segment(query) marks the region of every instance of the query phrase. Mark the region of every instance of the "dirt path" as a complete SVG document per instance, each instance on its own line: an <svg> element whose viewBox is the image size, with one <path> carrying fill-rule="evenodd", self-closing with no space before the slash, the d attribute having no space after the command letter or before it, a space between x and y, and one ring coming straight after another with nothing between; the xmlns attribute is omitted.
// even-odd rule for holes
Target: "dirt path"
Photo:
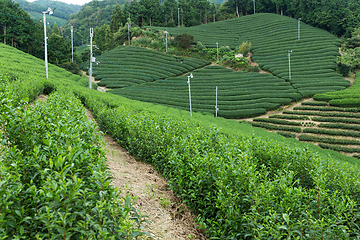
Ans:
<svg viewBox="0 0 360 240"><path fill-rule="evenodd" d="M302 100L298 102L294 102L289 105L284 106L280 106L278 109L270 111L268 111L263 115L255 117L250 118L238 119L236 120L241 121L253 121L254 118L267 118L271 115L279 114L283 114L281 113L286 110L290 110L290 111L294 109L295 107L299 106L304 102L312 101L314 99L312 98L308 98L306 99L302 99Z"/></svg>
<svg viewBox="0 0 360 240"><path fill-rule="evenodd" d="M138 239L206 239L200 230L196 228L195 217L188 209L174 194L169 188L167 182L156 170L153 166L136 160L128 154L126 150L119 146L109 134L104 134L103 139L105 144L106 156L110 170L114 177L112 184L123 191L133 196L138 196L134 204L135 208L140 209L141 213L148 216L149 223L143 230L150 233L152 237L142 237ZM90 120L94 119L90 111L86 110L86 114Z"/></svg>
<svg viewBox="0 0 360 240"><path fill-rule="evenodd" d="M98 91L105 92L108 90L106 87L102 87L98 86L97 89ZM86 71L81 71L83 75L84 76L88 78L89 77L86 73ZM96 81L94 77L92 77L92 82L97 83L101 82L100 81Z"/></svg>

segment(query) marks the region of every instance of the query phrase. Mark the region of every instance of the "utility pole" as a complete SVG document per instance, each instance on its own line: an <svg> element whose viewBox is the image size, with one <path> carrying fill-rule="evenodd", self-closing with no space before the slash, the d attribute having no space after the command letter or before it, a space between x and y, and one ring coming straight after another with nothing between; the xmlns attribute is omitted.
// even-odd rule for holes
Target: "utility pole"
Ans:
<svg viewBox="0 0 360 240"><path fill-rule="evenodd" d="M288 52L289 66L289 80L291 80L291 69L290 56L292 52L292 50L289 50Z"/></svg>
<svg viewBox="0 0 360 240"><path fill-rule="evenodd" d="M215 115L217 118L219 108L218 108L217 104L217 100L218 96L217 98L218 92L218 86L216 86L216 103L215 107L216 115Z"/></svg>
<svg viewBox="0 0 360 240"><path fill-rule="evenodd" d="M216 42L217 48L217 62L219 62L219 58L218 47L218 42Z"/></svg>
<svg viewBox="0 0 360 240"><path fill-rule="evenodd" d="M44 35L45 51L45 61L46 75L46 79L48 79L48 64L47 47L47 43L46 26L46 16L45 16L48 12L50 16L53 12L49 6L48 9L46 11L42 12L43 14L44 30Z"/></svg>
<svg viewBox="0 0 360 240"><path fill-rule="evenodd" d="M192 72L189 76L186 77L188 77L188 81L187 81L189 89L189 99L190 111L190 115L192 118L192 109L191 98L190 83L190 78L193 78Z"/></svg>
<svg viewBox="0 0 360 240"><path fill-rule="evenodd" d="M254 4L254 15L255 13L255 0L252 2L254 2L253 6Z"/></svg>
<svg viewBox="0 0 360 240"><path fill-rule="evenodd" d="M298 21L298 39L300 39L300 24L301 18L299 18Z"/></svg>
<svg viewBox="0 0 360 240"><path fill-rule="evenodd" d="M71 26L71 39L72 53L72 63L73 61L73 26Z"/></svg>
<svg viewBox="0 0 360 240"><path fill-rule="evenodd" d="M89 76L89 89L92 89L92 63L94 59L93 58L93 54L92 49L93 45L92 44L93 32L93 28L90 28L90 61Z"/></svg>
<svg viewBox="0 0 360 240"><path fill-rule="evenodd" d="M180 17L179 13L179 9L181 8L178 8L178 27L180 27L180 18L179 15Z"/></svg>
<svg viewBox="0 0 360 240"><path fill-rule="evenodd" d="M168 49L167 45L168 31L166 27L166 52L167 54L167 49Z"/></svg>
<svg viewBox="0 0 360 240"><path fill-rule="evenodd" d="M129 22L127 22L128 28L128 37L129 47L130 45L130 35L129 26Z"/></svg>

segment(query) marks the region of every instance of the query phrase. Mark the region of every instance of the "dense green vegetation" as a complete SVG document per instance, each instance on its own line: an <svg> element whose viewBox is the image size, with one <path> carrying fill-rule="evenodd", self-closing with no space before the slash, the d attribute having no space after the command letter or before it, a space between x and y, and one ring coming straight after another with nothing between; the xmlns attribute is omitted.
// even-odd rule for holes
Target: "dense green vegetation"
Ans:
<svg viewBox="0 0 360 240"><path fill-rule="evenodd" d="M314 97L315 100L324 101L328 101L330 105L334 106L345 107L360 107L360 98L359 94L360 88L360 76L358 73L355 81L353 85L349 88L341 91L330 93L316 94Z"/></svg>
<svg viewBox="0 0 360 240"><path fill-rule="evenodd" d="M327 32L301 23L301 28L300 39L298 39L298 27L297 20L283 16L272 14L257 14L225 21L217 22L195 27L185 28L168 28L169 33L175 35L182 33L188 33L195 36L195 41L198 41L207 46L212 46L217 42L221 45L236 48L243 42L248 41L252 43L253 60L258 63L263 70L269 71L276 76L287 80L305 97L311 96L320 92L326 92L340 90L350 85L349 81L343 79L341 75L335 72L336 66L336 56L339 55L338 50L339 40ZM289 68L288 51L292 49L291 58L291 79L289 79ZM152 28L159 30L165 28Z"/></svg>
<svg viewBox="0 0 360 240"><path fill-rule="evenodd" d="M15 2L19 3L21 8L28 12L31 16L37 20L38 18L42 18L42 12L47 10L48 7L51 7L52 9L56 8L56 10L53 14L53 18L50 17L48 20L51 26L54 22L54 20L58 24L65 23L62 25L66 25L65 24L70 17L70 15L74 14L80 10L80 5L70 4L65 3L60 1L48 0L37 0L33 2L29 2L25 0L15 0Z"/></svg>
<svg viewBox="0 0 360 240"><path fill-rule="evenodd" d="M21 8L19 4L16 3L11 0L0 0L0 39L2 43L10 45L38 57L43 56L44 52L40 42L35 41L41 37L43 29L39 23L35 23L31 20L30 15Z"/></svg>
<svg viewBox="0 0 360 240"><path fill-rule="evenodd" d="M198 220L207 231L208 237L216 237L224 239L261 238L277 237L286 238L320 239L324 238L337 239L356 238L359 231L358 227L359 177L358 166L344 163L352 159L309 145L306 145L252 128L247 125L195 113L192 119L188 116L188 112L131 100L118 96L87 89L76 84L63 76L64 71L53 66L49 73L59 75L51 75L48 82L39 76L35 78L36 70L41 71L43 67L33 63L34 72L21 65L14 65L15 61L11 60L6 68L0 63L0 71L17 77L6 77L10 81L8 98L30 100L41 92L57 91L46 104L37 104L36 107L10 112L16 116L24 117L25 132L33 136L30 141L18 141L19 145L12 148L4 146L3 151L15 151L21 145L25 150L56 153L52 160L54 165L48 169L61 169L53 174L47 170L40 173L49 177L39 180L48 184L46 189L50 189L56 179L59 184L73 178L79 174L79 184L88 184L85 178L80 178L80 170L86 173L85 169L55 164L62 159L68 161L79 158L68 158L69 154L82 149L70 145L70 138L59 142L51 133L66 138L68 128L77 140L80 133L88 134L91 144L81 143L84 148L99 151L98 144L91 141L93 130L82 131L83 127L90 125L77 118L84 112L80 109L78 100L72 98L72 92L91 110L103 130L109 133L133 155L156 166L169 181L169 185L192 209L196 209L199 215ZM57 226L61 214L56 215L53 211L43 212L39 207L40 219L44 219L42 229L53 238L59 233L62 237L76 234L76 230L81 228L83 214L79 216L68 211L66 220L62 222L61 228ZM1 163L5 174L13 185L5 184L6 190L27 183L17 180L25 177L22 171L5 161L7 156L20 159L22 155L3 155ZM119 218L119 233L130 234L138 234L137 225L127 224L126 217L128 200L122 197L125 202L118 210L123 219ZM102 199L113 195L92 194L97 205L91 213L95 222L100 216L112 219L106 212L102 212ZM14 49L0 45L5 53L27 62L34 59ZM56 203L51 196L36 194L44 209ZM38 119L39 123L57 121L56 116L63 120L62 125L55 124L55 130L45 124L26 124ZM82 164L102 162L101 155L96 154L96 158L89 157L75 163ZM26 237L28 233L20 232L21 226L26 225L19 220L17 229L13 230L9 234ZM20 164L32 163L41 162L37 157L43 155L32 154ZM61 188L60 198L70 195L73 191ZM14 208L9 208L8 215L20 220ZM24 214L28 211L25 204L20 212L21 218L30 221ZM3 201L1 207L15 205L15 202ZM98 236L108 236L109 230L97 232ZM36 142L37 135L50 142L41 140L39 144L30 145ZM65 186L73 187L74 181L67 185L57 184L58 188ZM60 205L58 209L66 212L66 205ZM50 119L36 117L41 115L48 114ZM33 187L25 193L31 193L38 188ZM21 197L32 196L28 201L33 204L33 195L27 195ZM102 188L98 185L94 185L96 192ZM115 204L107 207L117 206L113 198L108 198ZM34 131L36 126L40 126L39 131ZM4 230L8 230L7 225L2 225ZM259 137L268 135L271 139ZM97 231L89 228L89 233ZM77 207L83 202L79 199ZM67 94L61 92L64 87ZM69 127L76 123L78 127ZM9 121L9 128L14 125ZM51 165L50 160L44 163ZM13 195L14 199L21 194ZM51 144L54 140L59 144ZM1 221L9 221L8 217ZM97 177L104 176L99 173ZM58 149L65 146L64 150Z"/></svg>
<svg viewBox="0 0 360 240"><path fill-rule="evenodd" d="M278 130L285 131L297 138L301 141L311 142L315 143L324 148L351 154L353 157L355 152L356 153L360 151L360 141L356 140L360 137L360 108L354 108L332 107L323 104L325 102L304 102L301 106L295 107L293 111L285 111L280 115L273 115L268 118L256 118L251 124L254 126L261 127L270 130ZM301 127L297 128L293 127L295 125L300 125ZM353 145L350 147L347 145Z"/></svg>
<svg viewBox="0 0 360 240"><path fill-rule="evenodd" d="M219 66L208 66L204 68L192 71L194 78L190 79L191 85L191 98L193 111L208 112L215 116L216 92L216 87L218 87L218 116L229 118L241 118L263 114L268 110L275 109L282 105L288 104L293 101L302 98L290 84L279 78L274 77L269 74L235 72L229 69ZM187 110L189 109L189 93L187 75L173 78L168 78L164 81L160 80L125 88L110 90L109 92L137 100L155 103Z"/></svg>
<svg viewBox="0 0 360 240"><path fill-rule="evenodd" d="M201 60L181 57L175 57L144 48L125 46L120 46L115 49L104 54L98 57L100 64L93 67L93 72L97 75L95 79L101 81L98 85L113 88L118 88L149 82L157 81L162 82L167 78L180 75L206 65L211 63L210 62Z"/></svg>

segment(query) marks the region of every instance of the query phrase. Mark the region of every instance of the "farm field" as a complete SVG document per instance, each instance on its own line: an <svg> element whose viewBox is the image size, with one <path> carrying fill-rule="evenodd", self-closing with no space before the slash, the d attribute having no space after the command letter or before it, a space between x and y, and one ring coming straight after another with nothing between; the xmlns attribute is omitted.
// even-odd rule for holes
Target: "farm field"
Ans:
<svg viewBox="0 0 360 240"><path fill-rule="evenodd" d="M192 71L194 77L190 79L191 83L191 93L192 111L205 112L215 115L216 95L216 87L218 87L217 98L218 116L234 119L260 115L266 113L266 111L276 109L280 106L290 104L290 102L301 99L301 95L292 87L290 83L280 78L275 77L270 74L237 72L220 66L206 66L206 67ZM164 81L157 81L125 88L113 89L108 92L127 97L131 99L159 104L179 108L185 110L189 110L189 90L187 82L188 74L183 76L168 78Z"/></svg>
<svg viewBox="0 0 360 240"><path fill-rule="evenodd" d="M105 216L107 224L116 222L118 236L138 235L139 228L127 221L129 216L140 217L130 205L131 199L122 195L119 202L112 201L118 196L115 190L110 188L109 179L95 129L85 119L81 103L90 109L102 130L110 134L136 158L152 164L168 179L170 188L187 203L189 207L197 211L199 220L209 238L268 238L276 236L283 238L324 239L343 239L360 237L358 229L359 213L359 165L355 159L300 142L232 121L196 113L190 119L188 111L132 100L119 96L88 89L63 76L60 70L52 67L48 81L41 77L44 71L43 62L33 62L32 68L14 61L29 62L35 58L1 44L1 53L14 58L0 58L1 87L2 112L10 113L1 115L7 122L1 126L10 134L2 135L1 175L4 180L1 191L7 196L0 203L1 236L13 236L15 231L19 238L28 238L36 227L39 236L47 237L60 236L58 229L62 230L61 237L77 237L83 230L91 236L100 236L104 239L111 236L108 224L102 232L97 228ZM42 91L50 95L46 103L36 105L33 109L22 105L22 101L27 102ZM83 220L91 214L91 222ZM33 68L39 72L29 74ZM90 213L83 215L81 210ZM57 214L52 211L56 207Z"/></svg>
<svg viewBox="0 0 360 240"><path fill-rule="evenodd" d="M199 41L207 46L212 46L217 42L223 46L228 46L234 49L240 46L242 42L248 41L252 43L253 60L258 63L263 70L269 71L276 76L290 82L295 89L305 98L318 93L341 90L351 85L349 81L345 80L341 75L335 72L336 65L335 62L336 58L339 54L338 49L340 45L339 39L327 32L310 26L303 23L300 24L300 39L298 39L298 20L280 15L267 14L257 14L203 25L194 27L168 28L169 33L173 35L184 33L195 35L195 41ZM291 79L289 79L289 68L288 51L292 49L291 58ZM166 28L152 27L152 29L159 30L164 30Z"/></svg>
<svg viewBox="0 0 360 240"><path fill-rule="evenodd" d="M144 48L127 46L120 46L99 56L98 59L101 63L98 65L94 65L93 72L97 75L95 79L100 81L98 86L105 86L108 88L118 88L156 81L162 81L169 77L178 76L195 69L210 64L210 62L202 60L182 57L177 57Z"/></svg>
<svg viewBox="0 0 360 240"><path fill-rule="evenodd" d="M261 127L270 131L276 132L286 137L295 138L301 141L313 143L325 149L330 149L353 157L360 158L360 104L359 100L360 82L360 74L357 74L354 84L350 88L341 91L318 94L314 96L315 101L305 101L299 106L290 111L283 111L282 114L270 115L269 118L254 118L251 124L256 127Z"/></svg>

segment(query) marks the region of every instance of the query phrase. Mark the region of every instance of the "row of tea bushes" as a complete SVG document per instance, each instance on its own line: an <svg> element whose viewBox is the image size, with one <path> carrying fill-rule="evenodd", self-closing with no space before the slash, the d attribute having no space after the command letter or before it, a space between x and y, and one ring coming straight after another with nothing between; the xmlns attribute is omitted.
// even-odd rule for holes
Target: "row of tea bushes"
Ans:
<svg viewBox="0 0 360 240"><path fill-rule="evenodd" d="M356 77L354 84L351 87L341 91L337 92L331 92L327 93L317 94L314 97L315 100L320 101L328 101L331 106L346 107L360 107L360 99L359 95L360 87L359 74L357 74Z"/></svg>
<svg viewBox="0 0 360 240"><path fill-rule="evenodd" d="M170 187L193 209L199 213L198 220L207 231L208 236L217 239L243 239L247 238L262 239L274 238L305 239L343 239L360 237L358 204L360 199L358 171L349 166L343 167L332 162L322 160L305 148L296 149L281 145L268 139L240 137L221 133L217 127L206 127L198 123L170 116L154 110L140 107L133 102L116 96L110 96L105 93L93 93L81 88L75 88L75 93L93 113L103 130L109 133L136 157L152 164L168 179Z"/></svg>
<svg viewBox="0 0 360 240"><path fill-rule="evenodd" d="M111 186L111 176L106 165L105 153L102 147L101 137L97 134L95 124L88 121L80 101L67 89L60 90L50 95L45 102L38 101L32 106L27 105L26 101L32 96L33 92L41 92L50 84L43 81L31 81L24 79L18 80L24 85L20 86L17 82L8 82L3 76L0 93L1 105L0 126L1 130L0 189L0 239L128 239L144 234L140 231L140 226L144 219L135 208L131 207L132 197L122 195L120 191ZM30 92L26 90L26 81L36 83Z"/></svg>

